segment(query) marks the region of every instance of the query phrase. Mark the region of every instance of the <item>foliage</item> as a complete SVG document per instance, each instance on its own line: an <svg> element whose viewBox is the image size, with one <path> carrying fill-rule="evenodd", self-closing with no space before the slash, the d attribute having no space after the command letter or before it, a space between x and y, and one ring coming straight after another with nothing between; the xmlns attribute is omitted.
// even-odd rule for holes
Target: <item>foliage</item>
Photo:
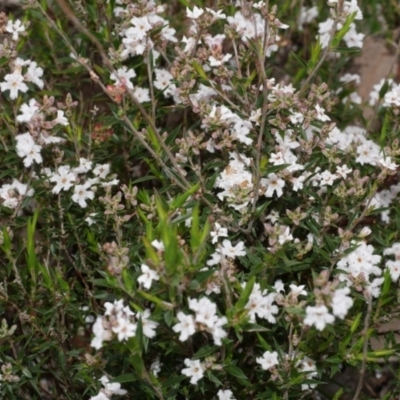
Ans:
<svg viewBox="0 0 400 400"><path fill-rule="evenodd" d="M389 76L374 87L370 99L361 99L357 92L360 76L348 72L353 58L362 48L364 33L375 33L385 20L390 31L400 16L396 3L380 11L378 2L369 2L362 11L355 1L318 1L306 8L301 1L219 2L192 1L158 2L147 0L27 0L21 16L0 14L0 29L4 36L0 49L1 123L0 127L1 303L1 397L7 399L83 399L106 400L112 397L174 399L288 399L313 398L346 363L362 371L354 398L360 398L366 371L379 369L400 351L393 334L386 335L382 349L372 350L371 339L378 335L381 324L398 315L398 281L400 274L398 184L400 86ZM399 388L393 383L387 396L399 395ZM346 386L328 398L340 398Z"/></svg>

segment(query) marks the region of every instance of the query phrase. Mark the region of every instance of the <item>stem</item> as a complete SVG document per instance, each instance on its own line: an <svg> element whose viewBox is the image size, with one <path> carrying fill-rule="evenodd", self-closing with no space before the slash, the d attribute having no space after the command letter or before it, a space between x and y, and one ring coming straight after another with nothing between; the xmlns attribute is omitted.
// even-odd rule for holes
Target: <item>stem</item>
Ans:
<svg viewBox="0 0 400 400"><path fill-rule="evenodd" d="M368 303L368 307L364 322L364 333L363 352L363 356L359 379L356 391L354 395L353 400L358 400L363 386L364 377L366 369L367 357L369 340L368 336L368 332L370 321L372 310L372 297L366 297Z"/></svg>

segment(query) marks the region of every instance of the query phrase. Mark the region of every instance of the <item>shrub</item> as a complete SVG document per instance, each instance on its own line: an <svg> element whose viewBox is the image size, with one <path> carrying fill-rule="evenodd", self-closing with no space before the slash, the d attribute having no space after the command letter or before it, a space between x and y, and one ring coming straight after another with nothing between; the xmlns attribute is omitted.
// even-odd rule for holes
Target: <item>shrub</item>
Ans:
<svg viewBox="0 0 400 400"><path fill-rule="evenodd" d="M396 206L400 187L397 176L400 88L389 76L376 85L369 101L374 113L365 121L363 100L357 93L360 76L349 72L352 57L363 45L363 13L355 1L319 1L308 9L294 2L208 2L158 2L151 0L46 1L28 0L22 17L1 14L0 89L2 93L1 158L1 310L4 315L1 332L1 395L8 399L79 399L106 400L118 394L121 398L196 399L287 399L312 398L346 364L361 370L353 399L361 398L365 376L399 353L394 334L386 335L382 349L372 351L370 342L382 323L398 314L398 279L400 275L399 211ZM371 31L377 24L370 4L365 10ZM396 12L394 4L384 11L390 24ZM394 398L399 389L394 384L386 398ZM331 395L338 400L346 387Z"/></svg>

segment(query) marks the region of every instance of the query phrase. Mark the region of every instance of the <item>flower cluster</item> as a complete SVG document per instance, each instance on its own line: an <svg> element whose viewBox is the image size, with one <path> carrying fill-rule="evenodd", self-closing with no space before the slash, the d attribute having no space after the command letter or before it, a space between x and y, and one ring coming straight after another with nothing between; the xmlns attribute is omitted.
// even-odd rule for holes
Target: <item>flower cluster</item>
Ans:
<svg viewBox="0 0 400 400"><path fill-rule="evenodd" d="M98 316L93 326L94 337L91 342L91 346L97 349L103 348L103 341L111 341L116 335L119 341L125 341L135 336L137 328L137 322L140 318L142 324L143 334L149 338L153 338L156 334L155 330L158 325L158 323L149 319L151 316L150 310L147 309L142 312L135 313L127 306L123 306L123 300L119 300L112 303L106 302L104 305L106 311L103 316Z"/></svg>
<svg viewBox="0 0 400 400"><path fill-rule="evenodd" d="M222 339L227 336L227 332L222 327L228 323L226 316L220 317L217 314L217 309L216 304L212 302L206 297L203 297L199 300L189 298L188 302L189 304L189 309L195 312L195 315L185 313L181 311L177 314L178 323L173 326L173 330L178 333L180 333L179 340L181 341L185 341L197 331L205 331L210 333L213 337L215 345L222 346Z"/></svg>

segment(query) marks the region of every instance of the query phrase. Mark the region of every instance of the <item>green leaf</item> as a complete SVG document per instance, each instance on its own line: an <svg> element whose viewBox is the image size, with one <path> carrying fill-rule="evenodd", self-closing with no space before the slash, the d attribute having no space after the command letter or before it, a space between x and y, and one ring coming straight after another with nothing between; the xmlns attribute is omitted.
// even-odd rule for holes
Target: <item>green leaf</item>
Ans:
<svg viewBox="0 0 400 400"><path fill-rule="evenodd" d="M201 184L197 183L186 191L186 192L176 198L170 202L170 208L171 210L175 210L183 205L190 196L197 192Z"/></svg>
<svg viewBox="0 0 400 400"><path fill-rule="evenodd" d="M235 306L236 311L242 311L245 307L248 302L249 298L251 294L255 283L256 278L257 277L253 276L248 281L237 302Z"/></svg>
<svg viewBox="0 0 400 400"><path fill-rule="evenodd" d="M133 374L124 374L117 377L114 377L112 380L112 382L124 383L136 381L137 380L137 376Z"/></svg>
<svg viewBox="0 0 400 400"><path fill-rule="evenodd" d="M231 375L239 379L245 380L249 380L248 379L241 369L234 365L231 365L225 368L225 370Z"/></svg>

